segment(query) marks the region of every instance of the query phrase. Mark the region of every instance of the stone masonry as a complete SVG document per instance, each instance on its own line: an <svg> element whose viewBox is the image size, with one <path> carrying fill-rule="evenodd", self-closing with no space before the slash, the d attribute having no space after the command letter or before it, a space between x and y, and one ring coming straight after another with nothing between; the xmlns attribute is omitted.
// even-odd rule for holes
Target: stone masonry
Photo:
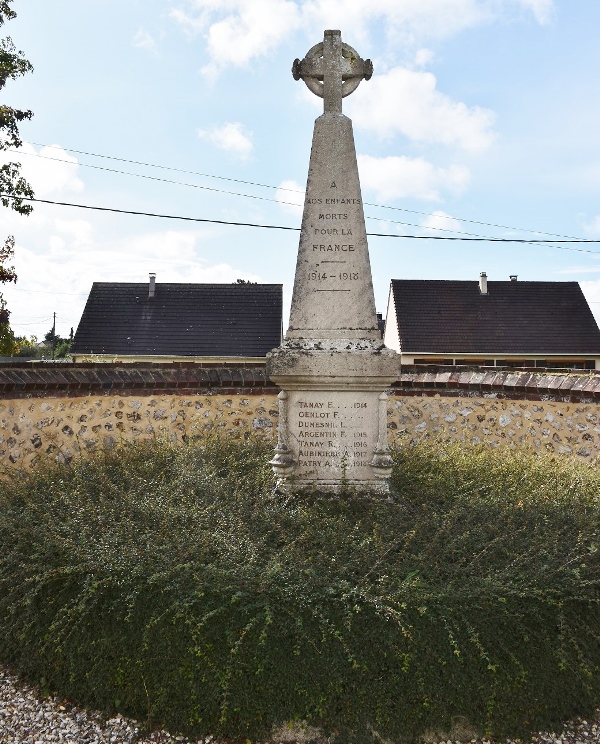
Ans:
<svg viewBox="0 0 600 744"><path fill-rule="evenodd" d="M0 461L3 465L29 468L42 458L49 456L68 463L75 455L101 447L110 448L121 442L164 437L172 441L187 442L213 433L224 432L231 434L250 432L271 437L277 424L277 403L275 395L234 395L204 394L189 396L175 394L167 395L120 395L59 398L48 397L31 399L24 398L0 401Z"/></svg>
<svg viewBox="0 0 600 744"><path fill-rule="evenodd" d="M269 381L261 364L250 368L161 365L71 365L57 364L0 365L0 465L5 469L27 469L46 457L66 461L80 453L126 441L164 437L181 443L216 431L234 437L252 433L274 439L278 420L278 388ZM454 367L425 372L418 368L405 369L393 388L388 390L387 427L389 442L401 446L424 436L544 452L591 461L600 457L600 373L546 373L526 370L485 372Z"/></svg>

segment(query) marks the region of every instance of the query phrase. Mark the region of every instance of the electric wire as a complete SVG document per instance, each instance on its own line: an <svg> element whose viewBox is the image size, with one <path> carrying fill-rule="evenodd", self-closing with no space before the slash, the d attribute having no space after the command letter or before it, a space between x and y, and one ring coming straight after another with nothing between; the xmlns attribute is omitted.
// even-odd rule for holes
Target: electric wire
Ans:
<svg viewBox="0 0 600 744"><path fill-rule="evenodd" d="M239 226L292 231L300 231L300 228L287 226L265 225L254 223L239 222L204 218L198 218L138 211L71 203L54 201L50 200L4 194L0 194L0 198L10 198L33 202L86 209L105 212L134 215L195 222Z"/></svg>
<svg viewBox="0 0 600 744"><path fill-rule="evenodd" d="M78 163L77 165L103 171L161 182L173 185L177 185L247 198L287 205L300 207L303 205L293 202L287 202L282 200L236 192L201 185L197 184L193 184L124 171L85 163ZM367 219L420 228L424 226L410 223L366 215ZM463 235L481 238L487 237L460 230L448 228L436 227L426 228L438 231L457 233ZM67 160L50 157L34 153L24 153L28 155L52 161L75 165ZM11 149L7 151L16 153L19 151ZM137 161L125 161L128 162L139 162ZM98 156L101 157L110 157L108 156ZM294 193L300 193L295 190Z"/></svg>
<svg viewBox="0 0 600 744"><path fill-rule="evenodd" d="M16 324L16 327L21 327L38 326L43 323L52 320L52 317L49 317L48 319L35 322L20 322Z"/></svg>
<svg viewBox="0 0 600 744"><path fill-rule="evenodd" d="M290 202L237 192L214 188L197 184L193 184L124 171L85 163L78 163L77 165L103 171L161 182L170 184L199 189L220 193L265 201L290 206L302 207L302 205L295 202ZM369 219L418 228L422 228L423 226L405 222L393 220L388 218L382 218L367 215L365 219ZM450 232L477 237L486 237L459 230L439 227L427 228L439 231ZM28 155L61 163L72 164L66 160L32 153L24 153ZM243 183L255 185L263 185L244 181ZM18 150L8 150L16 153ZM302 193L294 190L293 193ZM125 161L137 163L137 161ZM293 190L286 189L288 192ZM182 171L188 173L194 172Z"/></svg>
<svg viewBox="0 0 600 744"><path fill-rule="evenodd" d="M457 233L465 237L404 235L381 233L366 233L370 237L386 237L390 238L501 242L546 245L560 249L596 254L600 252L550 244L561 243L598 243L598 240L579 239L572 236L525 228L520 228L453 216L453 219L472 224L509 230L515 230L560 238L565 240L554 240L510 238L492 238L462 231L439 227L428 227L412 223L365 215L367 219L423 229ZM32 142L31 144L41 147L51 147L93 157L230 182L302 195L305 192L295 189L194 171L101 154L69 148ZM73 163L67 160L14 150L8 150L20 154L33 155L37 157L73 165L79 165L99 170L177 185L292 206L302 206L301 204L209 187L197 184L193 184L84 163ZM31 198L26 200L48 204L151 217L238 226L300 231L294 227L216 220L125 210ZM375 203L364 202L365 206L402 212L430 217L436 215L426 212ZM47 294L51 295L86 296L87 292L73 293L13 288L18 292ZM49 315L34 322L18 323L23 327L37 325L51 319ZM9 198L20 198L10 195L0 195ZM600 304L600 301L590 301L589 304Z"/></svg>
<svg viewBox="0 0 600 744"><path fill-rule="evenodd" d="M303 191L256 182L210 174L140 161L83 151L72 148L65 148L54 145L46 145L39 143L31 142L34 146L54 148L89 156L148 167L194 175L237 183L299 194L304 194ZM462 222L501 229L514 230L539 234L554 237L575 239L575 236L559 234L526 228L520 228L453 216L453 218ZM365 206L404 212L430 217L435 215L431 213L415 210L374 203L364 202ZM260 199L260 197L213 189L222 193ZM210 188L164 179L169 183L208 189ZM262 198L266 200L293 206L303 206L296 203ZM58 160L54 158L33 153L23 153L52 160ZM71 163L67 161L59 160L74 165L80 165L95 168L99 167L83 163ZM105 169L113 172L126 174L126 172L113 169ZM137 174L128 174L148 178L153 177ZM24 154L14 149L9 151L20 154ZM429 228L437 230L445 230L445 228ZM372 219L383 219L385 218L368 217ZM399 222L395 224L412 224ZM453 231L461 233L463 231Z"/></svg>
<svg viewBox="0 0 600 744"><path fill-rule="evenodd" d="M9 198L32 202L85 209L105 212L143 216L174 220L194 222L258 228L299 232L302 228L277 225L266 225L257 223L241 222L182 216L96 206L64 202L5 194L0 194L0 198ZM427 240L438 240L472 242L516 243L523 244L541 244L559 249L588 253L600 254L600 251L595 251L579 248L573 248L561 245L555 243L599 244L600 240L588 239L568 239L554 240L511 238L476 237L440 236L412 235L381 233L365 233L369 237L384 237L398 239Z"/></svg>
<svg viewBox="0 0 600 744"><path fill-rule="evenodd" d="M77 165L97 170L140 178L173 185L178 185L218 193L243 197L262 201L266 201L293 206L302 206L292 202L287 202L280 200L261 196L230 191L213 187L197 184L187 183L164 178L115 169L97 165L82 163L73 163L67 160L45 156L34 153L22 153L12 149L7 149L7 151L26 155L71 165Z"/></svg>
<svg viewBox="0 0 600 744"><path fill-rule="evenodd" d="M39 147L54 148L64 151L73 152L79 154L121 162L177 172L209 178L211 178L260 187L274 189L278 189L295 193L304 193L295 189L291 189L245 180L188 170L175 167L149 163L135 160L100 154L54 145L46 145L39 143L31 142L29 143ZM20 152L13 149L12 152ZM74 166L81 163L73 163ZM38 157L47 157L40 155ZM33 153L24 153L27 154L35 154Z"/></svg>

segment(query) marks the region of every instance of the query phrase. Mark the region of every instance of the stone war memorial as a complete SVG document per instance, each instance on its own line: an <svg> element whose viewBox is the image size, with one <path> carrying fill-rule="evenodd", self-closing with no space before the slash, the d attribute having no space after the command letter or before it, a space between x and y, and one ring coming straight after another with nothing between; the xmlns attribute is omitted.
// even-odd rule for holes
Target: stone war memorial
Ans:
<svg viewBox="0 0 600 744"><path fill-rule="evenodd" d="M369 80L373 72L371 60L363 60L352 47L342 41L340 30L325 30L323 41L310 49L303 60L295 60L292 72L296 80L302 79L310 90L324 100L324 113L315 120L291 308L289 328L281 346L268 354L268 376L280 386L278 440L271 464L279 479L279 487L285 491L311 489L317 492L338 493L350 487L365 493L388 494L391 463L387 441L387 389L399 375L399 355L384 346L378 326L361 194L351 120L342 113L342 99L353 92L363 80Z"/></svg>

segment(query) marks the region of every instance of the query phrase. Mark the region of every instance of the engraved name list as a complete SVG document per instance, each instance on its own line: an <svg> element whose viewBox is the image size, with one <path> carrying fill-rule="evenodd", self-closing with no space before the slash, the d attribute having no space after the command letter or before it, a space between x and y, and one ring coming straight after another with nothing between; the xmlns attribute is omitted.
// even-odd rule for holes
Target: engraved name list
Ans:
<svg viewBox="0 0 600 744"><path fill-rule="evenodd" d="M290 444L297 457L297 473L301 474L325 467L332 468L352 478L360 477L369 466L370 455L375 445L377 432L371 424L376 414L377 403L372 394L356 392L352 393L303 392L289 391L289 420Z"/></svg>

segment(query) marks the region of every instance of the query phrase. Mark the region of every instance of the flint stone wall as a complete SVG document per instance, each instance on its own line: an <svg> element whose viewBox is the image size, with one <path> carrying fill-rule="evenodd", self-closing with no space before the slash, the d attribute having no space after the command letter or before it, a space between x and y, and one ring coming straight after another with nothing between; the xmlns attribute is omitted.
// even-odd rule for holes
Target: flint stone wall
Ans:
<svg viewBox="0 0 600 744"><path fill-rule="evenodd" d="M50 456L68 462L76 454L102 447L113 447L117 442L166 437L174 441L184 441L216 431L236 433L250 431L274 437L278 413L276 397L279 391L266 377L264 365L228 366L187 363L150 364L114 364L14 363L0 366L0 466L7 468L29 468L42 458Z"/></svg>
<svg viewBox="0 0 600 744"><path fill-rule="evenodd" d="M275 438L277 422L277 395L279 390L266 376L264 365L220 366L185 363L159 364L12 364L0 365L0 464L5 468L28 468L45 456L68 461L77 453L116 443L163 436L181 442L216 430L237 436L250 431ZM515 448L529 448L592 461L600 455L600 374L592 372L486 371L457 368L428 369L404 367L399 380L389 392L388 429L390 443L402 444L426 436Z"/></svg>

